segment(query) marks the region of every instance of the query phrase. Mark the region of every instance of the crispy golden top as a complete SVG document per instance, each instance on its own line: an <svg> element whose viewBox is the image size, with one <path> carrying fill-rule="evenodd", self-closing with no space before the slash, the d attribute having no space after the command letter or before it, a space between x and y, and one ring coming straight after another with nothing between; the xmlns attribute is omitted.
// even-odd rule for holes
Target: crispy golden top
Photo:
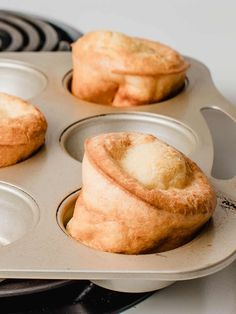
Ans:
<svg viewBox="0 0 236 314"><path fill-rule="evenodd" d="M121 132L119 133L111 133L99 135L87 140L85 146L85 154L98 169L109 179L146 202L162 209L189 214L200 212L204 213L212 209L215 201L214 192L207 178L198 166L186 156L154 136L135 132Z"/></svg>
<svg viewBox="0 0 236 314"><path fill-rule="evenodd" d="M86 34L75 42L72 46L74 55L79 57L83 57L83 55L93 55L93 59L91 62L101 66L110 69L115 73L123 73L135 75L152 75L182 72L187 69L189 65L180 54L171 48L161 43L139 38L135 38L127 36L121 33L108 31L97 31L95 32L91 32Z"/></svg>
<svg viewBox="0 0 236 314"><path fill-rule="evenodd" d="M9 95L4 93L0 93L0 145L9 145L24 144L30 142L32 138L36 137L40 134L45 133L47 128L47 123L45 118L41 112L31 104L17 97Z"/></svg>

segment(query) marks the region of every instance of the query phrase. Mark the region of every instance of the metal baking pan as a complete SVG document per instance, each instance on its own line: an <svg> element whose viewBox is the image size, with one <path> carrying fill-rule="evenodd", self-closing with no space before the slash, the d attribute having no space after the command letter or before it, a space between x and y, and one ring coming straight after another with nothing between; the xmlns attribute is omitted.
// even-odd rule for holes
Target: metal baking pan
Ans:
<svg viewBox="0 0 236 314"><path fill-rule="evenodd" d="M56 53L2 53L0 60L0 90L26 98L39 107L46 117L49 124L45 146L30 158L13 166L0 169L0 278L75 279L89 279L103 286L116 290L137 292L152 290L166 286L177 280L190 279L211 274L230 264L236 257L236 215L234 199L234 193L236 182L233 171L233 159L227 163L232 171L232 178L214 178L211 171L216 158L213 151L222 151L210 131L214 119L220 119L221 127L226 129L230 123L236 124L236 109L223 98L213 85L208 69L198 61L188 58L191 65L184 89L177 95L165 101L155 104L122 109L85 102L74 97L69 90L72 66L70 52L58 52ZM212 220L203 229L197 237L185 245L174 250L158 254L126 255L101 252L85 246L70 238L66 233L65 224L72 212L75 199L81 184L81 162L83 154L83 143L85 138L101 133L115 131L139 131L156 135L183 152L196 162L209 177L218 191L218 205ZM233 134L229 133L227 141L235 145Z"/></svg>

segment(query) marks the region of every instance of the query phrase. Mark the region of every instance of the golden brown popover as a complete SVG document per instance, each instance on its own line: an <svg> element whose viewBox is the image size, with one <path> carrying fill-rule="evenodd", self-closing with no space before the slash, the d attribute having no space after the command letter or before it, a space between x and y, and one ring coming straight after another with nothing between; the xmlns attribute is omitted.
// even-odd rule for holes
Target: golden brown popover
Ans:
<svg viewBox="0 0 236 314"><path fill-rule="evenodd" d="M209 219L212 215L216 205L216 198L213 188L204 174L194 162L177 150L151 135L130 132L104 134L88 139L85 144L85 152L82 167L82 189L77 200L72 218L67 225L67 230L72 237L86 245L103 251L130 254L135 254L164 251L176 248L190 240L196 233Z"/></svg>
<svg viewBox="0 0 236 314"><path fill-rule="evenodd" d="M189 65L180 54L166 45L156 42L150 40L130 37L120 33L108 31L98 31L88 33L77 40L72 46L73 71L72 84L72 93L79 98L85 100L96 103L120 107L129 106L134 106L158 102L175 93L184 85L186 71Z"/></svg>
<svg viewBox="0 0 236 314"><path fill-rule="evenodd" d="M3 93L0 93L0 167L12 165L27 158L34 152L44 143L47 126L46 120L42 113L30 103L25 101L20 98Z"/></svg>

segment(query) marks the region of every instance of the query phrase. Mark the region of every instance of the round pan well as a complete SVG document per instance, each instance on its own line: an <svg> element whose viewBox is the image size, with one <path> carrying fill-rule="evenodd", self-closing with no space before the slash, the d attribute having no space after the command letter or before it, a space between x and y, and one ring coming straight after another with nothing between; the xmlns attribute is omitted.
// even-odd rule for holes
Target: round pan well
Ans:
<svg viewBox="0 0 236 314"><path fill-rule="evenodd" d="M112 114L106 114L95 116L82 120L81 120L70 126L63 132L60 138L61 145L70 156L81 162L83 158L84 150L84 143L86 139L103 133L118 132L140 132L153 135L168 143L187 155L193 153L197 145L197 138L194 132L187 126L175 120L161 115L140 113L114 113Z"/></svg>
<svg viewBox="0 0 236 314"><path fill-rule="evenodd" d="M36 203L28 194L21 190L11 185L4 183L0 182L0 241L0 247L10 244L23 237L27 233L35 226L38 221L39 217L39 209Z"/></svg>
<svg viewBox="0 0 236 314"><path fill-rule="evenodd" d="M43 73L27 64L23 63L5 60L0 60L0 79L1 83L0 92L3 92L26 99L30 99L41 93L47 85L47 78Z"/></svg>
<svg viewBox="0 0 236 314"><path fill-rule="evenodd" d="M72 82L73 70L69 70L71 71L67 72L63 78L62 83L63 87L71 94L76 98L78 99L77 97L72 94L71 88ZM176 90L170 94L165 98L158 102L157 103L157 104L173 98L180 94L181 93L185 90L186 90L187 86L188 86L189 82L188 78L186 76L184 84L181 86ZM145 104L146 106L150 104ZM152 104L155 103L154 101ZM104 104L99 104L102 105ZM103 105L106 106L108 105Z"/></svg>

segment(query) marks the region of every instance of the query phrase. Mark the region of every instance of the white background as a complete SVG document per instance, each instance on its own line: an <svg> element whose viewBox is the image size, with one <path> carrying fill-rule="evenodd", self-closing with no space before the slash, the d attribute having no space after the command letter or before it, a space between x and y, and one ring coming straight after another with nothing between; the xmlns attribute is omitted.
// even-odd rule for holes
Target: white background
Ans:
<svg viewBox="0 0 236 314"><path fill-rule="evenodd" d="M208 66L212 74L213 80L217 87L226 98L234 104L236 103L236 1L209 0L205 1L197 0L146 0L142 1L134 0L121 0L117 1L107 0L60 0L56 1L44 0L0 0L0 9L8 9L41 15L67 23L84 32L97 29L108 29L124 32L128 34L158 40L171 46L183 54L198 59ZM201 279L178 283L157 293L152 297L126 313L193 314L236 314L236 262L224 270L214 275Z"/></svg>

